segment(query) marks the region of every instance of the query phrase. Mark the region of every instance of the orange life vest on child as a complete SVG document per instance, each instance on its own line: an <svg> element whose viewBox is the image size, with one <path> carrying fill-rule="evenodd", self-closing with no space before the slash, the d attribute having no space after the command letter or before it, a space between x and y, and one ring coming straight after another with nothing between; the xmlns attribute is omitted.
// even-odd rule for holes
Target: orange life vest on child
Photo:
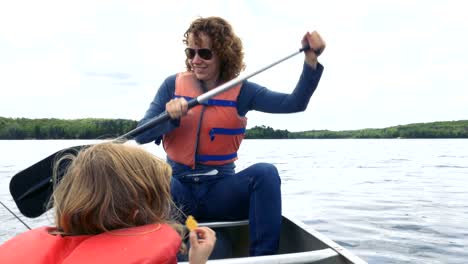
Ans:
<svg viewBox="0 0 468 264"><path fill-rule="evenodd" d="M188 111L187 115L181 118L179 127L164 135L163 140L163 146L169 158L174 161L194 168L196 163L211 165L222 165L232 162L237 159L237 152L244 136L248 118L239 116L237 110L237 99L242 85L240 84L210 99L207 103L193 107ZM183 97L189 100L201 95L203 92L199 82L191 71L177 74L175 86L175 97Z"/></svg>
<svg viewBox="0 0 468 264"><path fill-rule="evenodd" d="M47 232L54 229L50 227L43 227L31 230L17 236L6 242L0 246L0 257L1 263L15 264L32 263L44 264L59 263L65 264L82 263L159 263L177 263L176 255L179 250L181 243L181 239L178 233L168 225L164 224L158 225L148 225L117 230L96 235L63 236L50 234Z"/></svg>

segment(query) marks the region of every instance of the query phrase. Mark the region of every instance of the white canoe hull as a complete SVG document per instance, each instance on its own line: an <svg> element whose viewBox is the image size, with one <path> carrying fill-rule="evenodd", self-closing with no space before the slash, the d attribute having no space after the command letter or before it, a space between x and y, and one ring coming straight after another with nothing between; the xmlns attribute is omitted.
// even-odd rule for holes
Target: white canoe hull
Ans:
<svg viewBox="0 0 468 264"><path fill-rule="evenodd" d="M248 257L249 234L248 233L248 221L226 222L218 222L199 224L213 228L216 231L219 245L217 245L213 254L214 260L209 260L208 263L215 264L240 264L249 263L253 264L280 263L284 264L288 263L345 264L365 264L366 262L352 253L326 237L320 233L307 226L299 220L289 217L283 216L282 228L281 233L279 251L277 255L254 257Z"/></svg>

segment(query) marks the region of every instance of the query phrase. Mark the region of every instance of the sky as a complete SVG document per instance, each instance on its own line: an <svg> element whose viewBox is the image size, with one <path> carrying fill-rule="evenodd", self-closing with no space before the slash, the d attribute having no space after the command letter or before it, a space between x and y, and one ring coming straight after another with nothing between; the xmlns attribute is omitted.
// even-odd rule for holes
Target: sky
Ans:
<svg viewBox="0 0 468 264"><path fill-rule="evenodd" d="M142 118L157 90L166 77L184 70L183 34L191 22L198 17L221 16L231 23L244 44L246 73L253 72L296 51L304 34L308 31L317 30L328 45L319 60L325 67L320 83L305 112L293 114L270 114L251 111L247 114L249 127L264 125L291 131L299 131L323 129L338 130L377 128L414 123L468 119L468 21L464 1L439 0L325 1L244 0L188 1L100 1L96 0L68 1L12 1L0 0L0 116L32 118L120 118L138 120ZM302 69L303 55L301 54L249 79L274 91L289 93L294 89Z"/></svg>

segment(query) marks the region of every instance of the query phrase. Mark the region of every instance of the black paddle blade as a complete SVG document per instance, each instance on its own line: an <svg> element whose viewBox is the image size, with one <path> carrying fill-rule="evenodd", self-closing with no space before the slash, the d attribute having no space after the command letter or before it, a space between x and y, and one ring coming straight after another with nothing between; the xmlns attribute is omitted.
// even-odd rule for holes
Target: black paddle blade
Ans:
<svg viewBox="0 0 468 264"><path fill-rule="evenodd" d="M53 191L53 171L55 163L62 157L67 154L75 154L80 150L88 146L89 145L84 145L80 146L75 146L57 152L51 155L30 167L21 171L12 177L10 184L10 192L18 208L23 215L30 218L34 218L38 217L47 211L47 203L48 203ZM66 161L60 164L58 176L59 181L63 175L64 168L68 165Z"/></svg>

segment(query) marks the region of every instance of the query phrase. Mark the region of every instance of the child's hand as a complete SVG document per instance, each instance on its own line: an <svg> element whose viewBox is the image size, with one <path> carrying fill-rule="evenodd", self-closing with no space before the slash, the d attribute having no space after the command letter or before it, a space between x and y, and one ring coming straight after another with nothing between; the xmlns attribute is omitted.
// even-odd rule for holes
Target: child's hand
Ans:
<svg viewBox="0 0 468 264"><path fill-rule="evenodd" d="M216 236L215 232L211 229L207 227L197 227L196 229L190 232L189 237L190 241L189 258L189 264L204 264L208 259L214 247L216 240Z"/></svg>

